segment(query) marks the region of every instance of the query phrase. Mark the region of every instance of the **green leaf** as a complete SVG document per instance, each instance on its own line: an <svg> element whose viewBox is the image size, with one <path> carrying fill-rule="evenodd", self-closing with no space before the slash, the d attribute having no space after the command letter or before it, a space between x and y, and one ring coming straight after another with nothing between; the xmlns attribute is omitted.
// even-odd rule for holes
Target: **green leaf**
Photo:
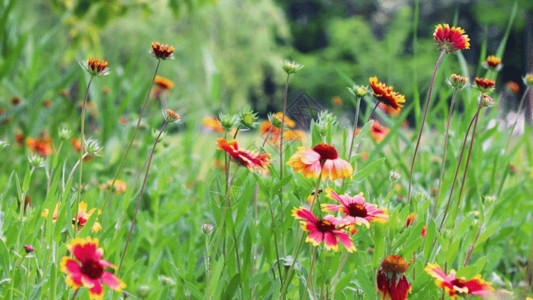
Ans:
<svg viewBox="0 0 533 300"><path fill-rule="evenodd" d="M367 177L371 174L376 172L380 166L384 163L385 159L386 158L381 158L371 163L364 168L355 173L356 174L352 177L354 181L361 180Z"/></svg>

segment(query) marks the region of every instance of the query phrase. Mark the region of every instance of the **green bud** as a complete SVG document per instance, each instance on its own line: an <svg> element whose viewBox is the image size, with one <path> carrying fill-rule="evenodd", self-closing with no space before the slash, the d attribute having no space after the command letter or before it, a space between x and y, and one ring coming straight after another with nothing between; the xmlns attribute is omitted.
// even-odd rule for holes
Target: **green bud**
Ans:
<svg viewBox="0 0 533 300"><path fill-rule="evenodd" d="M287 60L282 63L282 67L284 71L288 74L293 74L297 72L305 66L297 64L293 61L291 61Z"/></svg>

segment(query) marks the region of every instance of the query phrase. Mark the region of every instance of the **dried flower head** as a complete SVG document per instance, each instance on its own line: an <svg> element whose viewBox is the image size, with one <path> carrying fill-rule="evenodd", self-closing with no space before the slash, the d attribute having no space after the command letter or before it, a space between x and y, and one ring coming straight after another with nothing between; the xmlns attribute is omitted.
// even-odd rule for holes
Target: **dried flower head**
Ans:
<svg viewBox="0 0 533 300"><path fill-rule="evenodd" d="M469 79L466 77L460 75L454 74L452 74L448 80L447 81L447 82L451 87L455 89L460 90L467 86L468 84Z"/></svg>
<svg viewBox="0 0 533 300"><path fill-rule="evenodd" d="M151 47L152 45L152 54L158 59L164 60L169 59L173 59L173 53L175 49L173 46L169 46L168 44L162 44L158 42L152 42Z"/></svg>
<svg viewBox="0 0 533 300"><path fill-rule="evenodd" d="M181 118L181 116L172 110L170 109L166 109L165 120L170 123L177 122L179 122Z"/></svg>
<svg viewBox="0 0 533 300"><path fill-rule="evenodd" d="M483 64L483 65L485 68L497 71L501 70L502 67L501 62L501 58L496 57L493 55L489 56L488 56L486 60Z"/></svg>
<svg viewBox="0 0 533 300"><path fill-rule="evenodd" d="M373 93L379 101L399 111L403 105L405 101L405 97L401 94L393 91L393 86L388 86L384 83L379 82L378 77L369 77L369 82L373 91Z"/></svg>
<svg viewBox="0 0 533 300"><path fill-rule="evenodd" d="M451 27L447 24L440 24L436 26L435 31L433 35L437 46L440 50L444 50L448 53L454 53L459 50L465 49L469 49L470 45L468 35L463 34L466 32L460 27Z"/></svg>
<svg viewBox="0 0 533 300"><path fill-rule="evenodd" d="M300 65L292 61L287 60L282 63L282 67L284 71L288 74L293 74L297 72L305 66L301 65Z"/></svg>
<svg viewBox="0 0 533 300"><path fill-rule="evenodd" d="M479 90L483 93L485 93L492 92L494 88L495 84L495 82L494 80L481 78L476 77L475 80L476 85Z"/></svg>
<svg viewBox="0 0 533 300"><path fill-rule="evenodd" d="M103 147L98 140L91 138L88 139L84 141L85 147L85 151L89 154L99 156L101 156L101 152L103 149Z"/></svg>
<svg viewBox="0 0 533 300"><path fill-rule="evenodd" d="M91 76L105 76L109 74L111 74L110 73L107 67L108 66L108 62L102 59L101 61L99 58L89 58L87 62L85 63L81 63L82 68L86 70Z"/></svg>

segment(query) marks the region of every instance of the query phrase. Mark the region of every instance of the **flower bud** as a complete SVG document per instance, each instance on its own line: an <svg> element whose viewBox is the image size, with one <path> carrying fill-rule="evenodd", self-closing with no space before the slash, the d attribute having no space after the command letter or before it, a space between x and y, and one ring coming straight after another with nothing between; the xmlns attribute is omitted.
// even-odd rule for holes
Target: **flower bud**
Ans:
<svg viewBox="0 0 533 300"><path fill-rule="evenodd" d="M450 79L447 80L447 82L451 87L455 89L460 90L467 86L468 84L469 79L466 77L460 75L454 74L452 74L450 78Z"/></svg>
<svg viewBox="0 0 533 300"><path fill-rule="evenodd" d="M26 252L26 253L30 254L28 253L34 252L35 248L30 245L24 245L24 248Z"/></svg>
<svg viewBox="0 0 533 300"><path fill-rule="evenodd" d="M284 71L288 74L293 74L297 72L305 66L297 64L293 61L289 61L287 60L282 63L282 67Z"/></svg>
<svg viewBox="0 0 533 300"><path fill-rule="evenodd" d="M28 161L30 162L31 166L35 168L44 167L45 165L45 158L41 156L37 155L30 155L32 156L28 156Z"/></svg>
<svg viewBox="0 0 533 300"><path fill-rule="evenodd" d="M85 63L81 62L80 64L84 70L85 69L91 76L105 76L109 74L110 74L108 67L107 69L108 63L108 62L102 59L103 60L101 60L97 58L89 58L87 62Z"/></svg>
<svg viewBox="0 0 533 300"><path fill-rule="evenodd" d="M364 86L361 86L355 85L352 87L348 87L349 92L353 94L355 96L359 98L361 98L365 96L365 95L369 93L368 87Z"/></svg>
<svg viewBox="0 0 533 300"><path fill-rule="evenodd" d="M401 177L401 175L397 172L393 170L391 170L389 174L389 180L390 178L391 182L395 182L399 181L399 180Z"/></svg>
<svg viewBox="0 0 533 300"><path fill-rule="evenodd" d="M487 107L491 107L493 105L494 101L491 97L485 94L483 94L479 99L481 106L487 108Z"/></svg>
<svg viewBox="0 0 533 300"><path fill-rule="evenodd" d="M89 154L95 155L97 156L101 156L100 152L104 149L103 148L98 141L98 140L90 138L90 139L85 140L85 151Z"/></svg>
<svg viewBox="0 0 533 300"><path fill-rule="evenodd" d="M69 140L72 135L72 133L70 129L66 128L61 128L59 131L59 135L60 139L64 141Z"/></svg>
<svg viewBox="0 0 533 300"><path fill-rule="evenodd" d="M526 74L524 78L524 84L528 86L533 86L533 74Z"/></svg>
<svg viewBox="0 0 533 300"><path fill-rule="evenodd" d="M170 123L179 122L181 118L181 116L172 110L167 108L165 116L165 120Z"/></svg>
<svg viewBox="0 0 533 300"><path fill-rule="evenodd" d="M252 129L256 127L257 114L255 113L250 109L246 108L239 114L239 118L240 126L244 128Z"/></svg>
<svg viewBox="0 0 533 300"><path fill-rule="evenodd" d="M213 224L209 223L204 223L203 225L202 223L201 229L202 233L206 235L210 235L213 232L214 228Z"/></svg>
<svg viewBox="0 0 533 300"><path fill-rule="evenodd" d="M237 122L237 118L233 115L228 114L224 114L220 113L219 115L219 119L222 126L225 131L227 132L231 131L234 126L235 126Z"/></svg>

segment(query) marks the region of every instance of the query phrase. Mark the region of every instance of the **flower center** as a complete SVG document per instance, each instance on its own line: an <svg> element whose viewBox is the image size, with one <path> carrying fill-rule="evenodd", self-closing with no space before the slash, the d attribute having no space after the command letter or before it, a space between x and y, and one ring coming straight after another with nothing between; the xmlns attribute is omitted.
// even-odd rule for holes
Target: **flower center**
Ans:
<svg viewBox="0 0 533 300"><path fill-rule="evenodd" d="M334 230L335 228L335 226L330 222L326 220L319 220L316 225L318 230L319 231L323 233L330 232Z"/></svg>
<svg viewBox="0 0 533 300"><path fill-rule="evenodd" d="M324 143L320 143L313 148L314 151L320 154L321 158L319 159L322 161L329 160L333 160L338 158L338 154L336 150L333 146Z"/></svg>
<svg viewBox="0 0 533 300"><path fill-rule="evenodd" d="M359 217L364 218L368 216L367 211L364 205L353 203L348 206L349 215L353 217Z"/></svg>
<svg viewBox="0 0 533 300"><path fill-rule="evenodd" d="M464 287L466 282L465 280L461 278L453 279L451 283L455 286L460 287L458 288L462 288Z"/></svg>
<svg viewBox="0 0 533 300"><path fill-rule="evenodd" d="M397 255L390 255L383 260L381 264L383 270L390 272L397 273L405 273L408 269L408 265L404 258L401 257Z"/></svg>
<svg viewBox="0 0 533 300"><path fill-rule="evenodd" d="M88 260L83 263L83 264L81 269L82 273L86 275L92 279L100 279L104 271L104 269L100 263L96 261L92 260Z"/></svg>

